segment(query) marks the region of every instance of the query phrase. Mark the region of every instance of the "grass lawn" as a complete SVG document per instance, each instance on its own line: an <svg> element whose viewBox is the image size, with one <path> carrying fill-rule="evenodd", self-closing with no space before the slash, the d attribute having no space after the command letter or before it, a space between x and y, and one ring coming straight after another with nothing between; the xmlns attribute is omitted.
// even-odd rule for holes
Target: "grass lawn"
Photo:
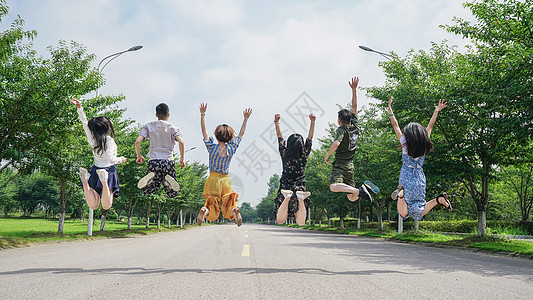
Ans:
<svg viewBox="0 0 533 300"><path fill-rule="evenodd" d="M404 231L402 234L398 234L394 231L382 231L371 229L364 229L358 230L355 228L349 228L341 229L334 227L303 226L299 226L295 224L285 225L283 226L295 227L312 230L324 231L338 233L382 238L401 241L424 243L474 248L494 252L506 252L528 256L533 260L533 242L512 240L494 237L479 237L476 235L452 235L421 231L417 232Z"/></svg>
<svg viewBox="0 0 533 300"><path fill-rule="evenodd" d="M26 246L31 243L47 241L72 240L81 240L105 237L119 237L134 234L146 234L152 232L158 232L157 227L152 224L147 230L144 225L132 225L132 230L127 230L127 222L121 222L110 220L106 220L106 232L99 231L100 227L99 219L93 227L93 236L87 236L87 223L81 223L79 219L73 219L65 220L64 225L64 234L57 234L58 226L58 220L35 218L0 218L0 249ZM180 230L174 226L169 229L162 226L159 231L174 230Z"/></svg>

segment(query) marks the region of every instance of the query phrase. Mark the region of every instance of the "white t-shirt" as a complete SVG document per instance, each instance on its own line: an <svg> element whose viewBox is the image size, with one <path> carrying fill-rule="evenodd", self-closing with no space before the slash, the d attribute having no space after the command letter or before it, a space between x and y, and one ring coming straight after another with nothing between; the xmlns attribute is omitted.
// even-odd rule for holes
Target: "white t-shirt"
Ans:
<svg viewBox="0 0 533 300"><path fill-rule="evenodd" d="M93 135L88 126L88 122L85 114L82 107L77 109L79 118L82 123L87 139L87 140L93 151L94 159L94 166L101 168L109 167L116 164L120 164L123 160L117 156L117 146L113 138L109 136L106 137L106 150L99 154L93 148L98 145Z"/></svg>
<svg viewBox="0 0 533 300"><path fill-rule="evenodd" d="M173 160L173 151L176 141L175 136L182 136L180 130L174 125L166 121L162 120L158 120L150 122L143 126L138 135L150 139L150 144L149 151L147 155L150 159L166 159Z"/></svg>

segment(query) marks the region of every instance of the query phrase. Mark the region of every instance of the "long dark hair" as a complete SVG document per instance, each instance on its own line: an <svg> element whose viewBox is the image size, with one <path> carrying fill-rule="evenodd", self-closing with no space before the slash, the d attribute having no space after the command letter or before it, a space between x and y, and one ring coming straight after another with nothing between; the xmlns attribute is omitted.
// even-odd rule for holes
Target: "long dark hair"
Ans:
<svg viewBox="0 0 533 300"><path fill-rule="evenodd" d="M285 158L290 159L288 160L299 159L304 153L304 142L303 138L300 134L296 133L290 135L287 139L287 145L285 154Z"/></svg>
<svg viewBox="0 0 533 300"><path fill-rule="evenodd" d="M407 149L409 156L416 158L424 155L429 153L433 149L433 145L428 135L426 128L422 124L414 122L410 122L403 130L403 133L405 137L406 141Z"/></svg>
<svg viewBox="0 0 533 300"><path fill-rule="evenodd" d="M96 142L96 146L92 148L97 154L101 154L107 150L107 143L106 138L108 135L114 138L115 136L114 128L112 122L105 116L92 117L88 122L88 126L92 133Z"/></svg>

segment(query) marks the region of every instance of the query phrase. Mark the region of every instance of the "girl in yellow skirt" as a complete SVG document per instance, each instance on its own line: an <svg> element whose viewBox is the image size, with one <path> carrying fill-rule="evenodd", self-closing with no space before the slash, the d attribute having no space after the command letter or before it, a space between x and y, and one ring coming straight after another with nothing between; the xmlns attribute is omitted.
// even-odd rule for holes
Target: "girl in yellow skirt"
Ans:
<svg viewBox="0 0 533 300"><path fill-rule="evenodd" d="M197 224L201 225L205 217L210 221L218 219L221 210L223 217L235 221L238 226L242 226L242 218L237 207L238 199L239 195L232 190L230 177L228 177L229 165L232 157L235 153L245 132L247 121L253 111L249 107L243 111L244 119L238 136L236 138L233 128L228 125L224 124L217 126L214 133L217 142L211 137L207 133L205 122L205 115L207 108L207 104L203 102L200 106L201 120L201 127L203 136L203 140L209 154L209 166L210 174L204 186L203 195L206 201L204 205L201 209L197 217Z"/></svg>

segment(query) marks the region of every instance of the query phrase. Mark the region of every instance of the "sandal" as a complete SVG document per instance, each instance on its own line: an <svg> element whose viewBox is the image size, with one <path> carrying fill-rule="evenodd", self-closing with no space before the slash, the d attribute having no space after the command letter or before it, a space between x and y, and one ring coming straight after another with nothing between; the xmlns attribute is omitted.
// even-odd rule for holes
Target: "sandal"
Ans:
<svg viewBox="0 0 533 300"><path fill-rule="evenodd" d="M446 205L440 202L439 199L440 197L444 198L444 199L448 205L447 207L450 212L452 209L451 203L449 202L447 193L445 192L440 194L436 197L437 206L438 204L442 205L446 207Z"/></svg>

